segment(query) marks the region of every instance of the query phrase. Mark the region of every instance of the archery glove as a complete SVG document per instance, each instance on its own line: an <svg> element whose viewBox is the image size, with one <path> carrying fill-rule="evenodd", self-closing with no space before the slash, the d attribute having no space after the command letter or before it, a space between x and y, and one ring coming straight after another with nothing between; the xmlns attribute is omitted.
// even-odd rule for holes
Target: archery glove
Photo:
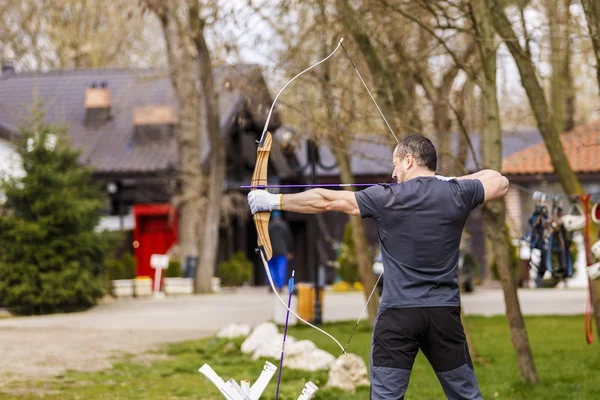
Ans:
<svg viewBox="0 0 600 400"><path fill-rule="evenodd" d="M259 212L270 212L274 210L281 210L281 200L282 194L272 194L264 190L255 190L248 193L248 201L252 214Z"/></svg>

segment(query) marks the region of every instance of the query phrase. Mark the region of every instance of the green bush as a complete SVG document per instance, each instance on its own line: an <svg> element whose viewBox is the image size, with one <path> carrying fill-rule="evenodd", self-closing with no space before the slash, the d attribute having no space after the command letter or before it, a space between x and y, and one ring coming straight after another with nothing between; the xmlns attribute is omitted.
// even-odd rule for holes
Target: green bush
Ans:
<svg viewBox="0 0 600 400"><path fill-rule="evenodd" d="M170 259L169 264L164 276L169 278L173 277L174 278L178 278L183 277L183 271L181 267L181 264L179 260L171 260Z"/></svg>
<svg viewBox="0 0 600 400"><path fill-rule="evenodd" d="M243 252L235 252L230 260L219 264L218 268L222 286L239 286L251 279L253 270L253 265Z"/></svg>
<svg viewBox="0 0 600 400"><path fill-rule="evenodd" d="M111 281L121 279L133 279L135 276L135 259L132 253L124 253L120 258L116 256L122 248L125 236L123 232L117 231L108 231L106 230L99 233L106 245L105 251L104 264L105 291L109 293L111 289Z"/></svg>
<svg viewBox="0 0 600 400"><path fill-rule="evenodd" d="M33 110L35 118L22 130L23 138L16 146L25 175L21 177L4 179L0 184L0 189L6 196L6 208L12 211L0 219L0 303L16 314L43 314L83 310L93 306L104 293L103 271L104 259L109 246L106 239L95 230L107 200L105 194L92 182L92 171L79 163L79 153L68 146L65 129L43 123L43 113L39 105Z"/></svg>
<svg viewBox="0 0 600 400"><path fill-rule="evenodd" d="M108 276L110 280L129 279L134 279L136 274L136 263L134 255L131 253L125 253L119 258L112 257L106 260L105 265L105 271Z"/></svg>
<svg viewBox="0 0 600 400"><path fill-rule="evenodd" d="M346 225L337 260L338 266L339 264L338 274L343 281L353 284L361 281L358 265L355 256L355 247L352 232L351 224L349 221Z"/></svg>

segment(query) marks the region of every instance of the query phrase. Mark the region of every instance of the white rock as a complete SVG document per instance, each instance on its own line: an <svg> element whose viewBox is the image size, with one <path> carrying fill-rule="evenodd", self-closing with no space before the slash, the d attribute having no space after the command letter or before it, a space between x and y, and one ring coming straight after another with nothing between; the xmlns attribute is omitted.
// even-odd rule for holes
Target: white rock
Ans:
<svg viewBox="0 0 600 400"><path fill-rule="evenodd" d="M345 391L354 393L357 386L369 385L369 377L367 367L363 359L355 354L348 354L347 356L342 355L335 360L329 372L327 387L334 387L339 388Z"/></svg>
<svg viewBox="0 0 600 400"><path fill-rule="evenodd" d="M278 334L270 340L263 343L256 349L252 357L253 359L257 359L261 357L277 359L280 359L283 340L283 334ZM285 356L287 357L288 352L296 343L296 339L293 337L288 335L286 338L285 349Z"/></svg>
<svg viewBox="0 0 600 400"><path fill-rule="evenodd" d="M290 346L290 349L289 354L292 355L306 354L318 349L314 343L312 341L308 340L301 340L296 342L293 346Z"/></svg>
<svg viewBox="0 0 600 400"><path fill-rule="evenodd" d="M245 340L241 347L241 351L246 354L252 353L261 345L266 342L268 342L278 335L278 328L274 323L270 322L265 322L255 327L250 335Z"/></svg>
<svg viewBox="0 0 600 400"><path fill-rule="evenodd" d="M246 337L251 333L251 328L249 325L241 324L230 324L224 328L219 331L216 336L219 338L228 338L230 339L240 337Z"/></svg>
<svg viewBox="0 0 600 400"><path fill-rule="evenodd" d="M335 360L335 357L323 350L317 348L315 344L308 340L304 340L294 343L287 351L287 345L286 348L284 362L284 366L292 369L296 369L308 371L313 371L327 369L331 367Z"/></svg>

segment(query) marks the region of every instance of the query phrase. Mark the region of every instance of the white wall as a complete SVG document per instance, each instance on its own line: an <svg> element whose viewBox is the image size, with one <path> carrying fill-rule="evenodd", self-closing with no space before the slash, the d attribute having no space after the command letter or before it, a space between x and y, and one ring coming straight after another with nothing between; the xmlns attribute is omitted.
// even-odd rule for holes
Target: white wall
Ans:
<svg viewBox="0 0 600 400"><path fill-rule="evenodd" d="M20 157L16 151L11 143L3 139L0 139L0 179L7 176L18 177L23 176L24 174L20 161Z"/></svg>

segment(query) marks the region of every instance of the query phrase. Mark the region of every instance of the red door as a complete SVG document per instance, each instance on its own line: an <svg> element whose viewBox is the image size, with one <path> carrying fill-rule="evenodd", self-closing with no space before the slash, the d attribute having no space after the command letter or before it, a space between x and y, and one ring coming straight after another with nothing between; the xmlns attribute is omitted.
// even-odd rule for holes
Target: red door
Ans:
<svg viewBox="0 0 600 400"><path fill-rule="evenodd" d="M135 226L134 233L134 245L136 261L136 276L147 276L154 279L155 271L150 265L150 258L152 254L165 254L177 240L177 225L171 205L156 204L154 205L134 205Z"/></svg>

